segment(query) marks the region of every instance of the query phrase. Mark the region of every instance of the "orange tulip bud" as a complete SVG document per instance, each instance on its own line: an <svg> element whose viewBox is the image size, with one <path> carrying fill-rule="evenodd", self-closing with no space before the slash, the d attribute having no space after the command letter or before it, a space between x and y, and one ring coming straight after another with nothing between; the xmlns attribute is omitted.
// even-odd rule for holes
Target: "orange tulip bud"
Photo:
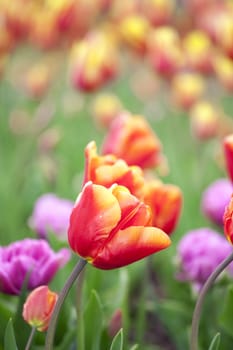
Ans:
<svg viewBox="0 0 233 350"><path fill-rule="evenodd" d="M225 210L223 217L224 227L224 232L229 242L233 244L233 196L232 196L230 201L228 205Z"/></svg>
<svg viewBox="0 0 233 350"><path fill-rule="evenodd" d="M177 186L170 184L164 184L158 180L153 180L146 183L144 190L144 202L150 206L152 211L152 222L153 226L160 228L168 234L172 233L176 227L181 211L183 199L181 190Z"/></svg>
<svg viewBox="0 0 233 350"><path fill-rule="evenodd" d="M146 120L140 116L134 116L127 112L123 113L113 120L108 133L104 141L102 148L102 154L113 154L119 158L124 159L128 165L137 165L143 168L155 167L159 165L163 158L161 153L162 149L162 145L156 135L150 127Z"/></svg>
<svg viewBox="0 0 233 350"><path fill-rule="evenodd" d="M151 211L149 207L132 195L126 187L114 185L108 190L106 187L87 182L77 199L76 204L72 212L70 220L70 226L68 232L68 238L70 246L75 252L98 268L105 269L112 269L124 266L130 264L156 252L166 248L170 245L170 240L166 233L159 229L151 226Z"/></svg>
<svg viewBox="0 0 233 350"><path fill-rule="evenodd" d="M226 166L228 173L229 176L232 182L233 182L233 134L229 134L231 135L226 136L223 141L224 150Z"/></svg>
<svg viewBox="0 0 233 350"><path fill-rule="evenodd" d="M48 327L50 319L56 303L58 297L57 293L53 292L49 290L48 286L40 286L35 289L29 294L23 307L23 317L25 321L33 327L40 331L46 331Z"/></svg>
<svg viewBox="0 0 233 350"><path fill-rule="evenodd" d="M85 165L84 183L91 181L96 184L102 185L106 187L111 187L115 183L127 187L131 193L139 197L140 197L144 183L143 171L140 167L136 166L128 166L126 162L122 159L119 159L113 155L109 155L99 156L97 153L96 143L93 141L86 146L85 153L86 160Z"/></svg>

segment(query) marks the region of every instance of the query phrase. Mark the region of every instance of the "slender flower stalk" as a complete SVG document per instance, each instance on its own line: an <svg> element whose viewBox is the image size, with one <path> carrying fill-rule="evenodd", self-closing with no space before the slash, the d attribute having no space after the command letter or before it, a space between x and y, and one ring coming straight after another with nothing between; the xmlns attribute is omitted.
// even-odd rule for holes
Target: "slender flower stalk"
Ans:
<svg viewBox="0 0 233 350"><path fill-rule="evenodd" d="M221 262L218 266L209 277L203 286L197 300L193 315L191 333L190 346L190 350L198 350L198 335L200 318L203 305L205 297L217 278L221 273L233 260L233 252L231 252L229 256Z"/></svg>
<svg viewBox="0 0 233 350"><path fill-rule="evenodd" d="M26 345L25 350L29 350L32 344L32 342L34 338L34 336L36 332L36 327L32 327L31 330L31 332Z"/></svg>
<svg viewBox="0 0 233 350"><path fill-rule="evenodd" d="M83 269L87 262L83 259L80 259L74 268L71 274L67 280L61 292L60 293L53 312L48 329L47 333L45 346L45 350L52 350L53 348L53 344L56 327L57 322L60 310L67 295L73 284Z"/></svg>

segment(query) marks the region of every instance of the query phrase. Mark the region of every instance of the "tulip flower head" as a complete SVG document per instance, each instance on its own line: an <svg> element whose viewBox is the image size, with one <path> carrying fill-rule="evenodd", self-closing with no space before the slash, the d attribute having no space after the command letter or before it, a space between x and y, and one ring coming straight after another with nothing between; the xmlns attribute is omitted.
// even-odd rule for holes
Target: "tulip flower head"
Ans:
<svg viewBox="0 0 233 350"><path fill-rule="evenodd" d="M202 198L201 205L202 211L206 217L210 219L214 223L221 226L223 225L223 217L225 209L230 200L233 190L233 186L230 180L222 178L224 179L219 179L215 181L208 186L203 193Z"/></svg>
<svg viewBox="0 0 233 350"><path fill-rule="evenodd" d="M190 281L194 287L198 292L209 276L224 259L229 255L232 250L231 246L223 236L217 232L208 228L200 228L198 229L192 230L186 233L178 244L178 251L177 255L180 268L177 278L182 281ZM232 274L232 263L229 267L230 274Z"/></svg>
<svg viewBox="0 0 233 350"><path fill-rule="evenodd" d="M92 114L95 122L98 127L108 128L112 121L120 112L123 108L121 102L116 95L108 93L108 94L104 93L100 93L95 99L92 105Z"/></svg>
<svg viewBox="0 0 233 350"><path fill-rule="evenodd" d="M60 198L54 194L48 193L39 197L36 202L31 216L29 219L29 223L30 227L36 231L41 238L45 238L49 232L53 232L58 238L62 239L66 239L66 235L69 224L69 219L73 206L73 202L66 199Z"/></svg>
<svg viewBox="0 0 233 350"><path fill-rule="evenodd" d="M85 159L86 157L85 166L84 183L91 181L96 184L102 185L109 188L115 183L127 187L131 193L139 197L140 197L144 183L143 171L140 167L136 166L128 166L126 162L122 159L119 159L115 156L111 154L107 154L103 156L99 156L97 153L97 148L94 140L86 146L85 151Z"/></svg>
<svg viewBox="0 0 233 350"><path fill-rule="evenodd" d="M216 137L219 129L219 120L221 116L221 112L210 102L204 100L200 100L192 106L189 112L190 116L190 125L191 131L195 138L202 140L207 140Z"/></svg>
<svg viewBox="0 0 233 350"><path fill-rule="evenodd" d="M212 65L213 49L211 41L207 34L205 32L198 30L193 30L186 35L183 40L183 49L185 57L187 67L199 72L205 74L212 72Z"/></svg>
<svg viewBox="0 0 233 350"><path fill-rule="evenodd" d="M57 252L54 252L50 247L47 241L43 239L28 239L30 238L15 242L7 246L0 247L0 292L12 295L19 295L25 282L26 278L28 278L27 289L31 290L41 285L49 283L53 278L59 269L64 266L70 257L70 252L68 249L64 248Z"/></svg>
<svg viewBox="0 0 233 350"><path fill-rule="evenodd" d="M164 184L158 180L153 180L146 183L144 189L144 202L150 206L152 210L152 222L153 226L160 228L168 234L171 234L174 230L177 224L181 212L183 199L181 190L177 186L170 184Z"/></svg>
<svg viewBox="0 0 233 350"><path fill-rule="evenodd" d="M71 78L74 88L89 92L93 91L101 87L116 76L118 63L117 54L115 47L110 39L105 33L93 32L81 41L73 45L71 55Z"/></svg>
<svg viewBox="0 0 233 350"><path fill-rule="evenodd" d="M182 67L183 63L183 57L181 47L181 43L179 35L175 28L168 26L162 26L152 29L148 38L147 42L148 52L148 57L151 65L158 74L165 78L169 79Z"/></svg>
<svg viewBox="0 0 233 350"><path fill-rule="evenodd" d="M173 13L174 15L175 4L174 0L145 0L141 2L141 4L142 10L146 17L154 27L162 26L167 24L171 21L172 17Z"/></svg>
<svg viewBox="0 0 233 350"><path fill-rule="evenodd" d="M78 255L85 259L96 267L102 269L112 269L124 266L130 264L156 252L166 248L170 245L170 240L166 233L159 229L151 226L151 211L149 207L132 195L126 187L115 184L109 189L101 185L96 185L90 181L85 184L82 191L78 197L70 219L70 226L68 232L68 238L70 246Z"/></svg>
<svg viewBox="0 0 233 350"><path fill-rule="evenodd" d="M172 86L171 84L172 92L172 98L177 106L182 108L186 110L189 110L191 106L201 98L204 94L205 86L204 80L202 76L196 73L184 72L175 75L172 81Z"/></svg>
<svg viewBox="0 0 233 350"><path fill-rule="evenodd" d="M104 155L109 154L113 154L117 157L126 161L128 165L137 165L144 169L159 166L164 159L162 152L162 146L160 141L147 122L142 116L134 116L127 112L124 112L114 119L102 146L102 152Z"/></svg>
<svg viewBox="0 0 233 350"><path fill-rule="evenodd" d="M136 52L143 54L145 52L146 48L146 40L150 27L148 20L143 16L133 14L135 15L127 16L120 22L119 29L120 35L123 41L131 47L136 50Z"/></svg>
<svg viewBox="0 0 233 350"><path fill-rule="evenodd" d="M226 90L230 92L233 92L233 60L228 57L225 55L218 54L214 59L214 71L219 81Z"/></svg>
<svg viewBox="0 0 233 350"><path fill-rule="evenodd" d="M48 286L40 286L33 290L28 296L24 304L23 309L23 317L26 322L33 327L34 327L39 331L46 331L48 327L50 319L56 303L58 297L57 293L53 292L49 290Z"/></svg>

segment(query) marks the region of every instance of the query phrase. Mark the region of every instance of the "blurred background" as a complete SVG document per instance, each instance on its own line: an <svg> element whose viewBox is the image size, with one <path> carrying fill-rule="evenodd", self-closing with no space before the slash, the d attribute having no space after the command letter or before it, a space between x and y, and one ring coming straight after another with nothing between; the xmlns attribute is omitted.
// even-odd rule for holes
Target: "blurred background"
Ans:
<svg viewBox="0 0 233 350"><path fill-rule="evenodd" d="M219 226L203 213L201 204L204 190L218 178L227 178L222 145L223 138L233 132L233 0L130 0L123 2L115 0L0 0L0 245L4 246L26 237L37 238L37 234L30 224L30 220L36 200L45 193L51 193L74 202L82 186L84 166L84 148L93 139L100 148L113 119L123 111L144 117L161 141L168 165L153 172L164 181L179 186L183 193L184 202L181 217L173 234L171 247L149 259L117 271L105 272L88 268L84 299L96 293L100 296L103 318L101 350L108 349L109 340L104 343L103 333L109 325L111 317L117 309L123 310L126 342L124 350L137 343L140 349L186 350L195 298L191 285L176 278L178 269L177 246L187 231L203 227L209 227L223 235L222 222ZM208 302L201 332L201 347L206 350L218 327L224 333L222 349L231 349L233 333L222 309L212 313L214 306L232 285L228 280L227 287L217 289ZM68 331L72 308L71 295L56 344L58 349L67 346L61 334ZM14 313L17 298L0 294L2 322L5 326L8 312L4 314L3 309ZM73 259L52 283L53 289L60 289L73 263ZM67 244L51 237L51 244L56 249ZM34 349L42 348L43 335L38 335ZM92 343L85 350L97 349ZM69 349L75 349L74 343L70 342ZM91 322L93 315L86 318Z"/></svg>

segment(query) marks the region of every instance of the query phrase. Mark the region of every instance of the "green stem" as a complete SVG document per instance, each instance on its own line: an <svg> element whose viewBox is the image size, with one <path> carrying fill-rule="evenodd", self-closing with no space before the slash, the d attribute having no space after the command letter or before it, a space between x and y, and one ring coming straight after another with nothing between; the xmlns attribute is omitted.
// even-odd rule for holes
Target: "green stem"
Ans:
<svg viewBox="0 0 233 350"><path fill-rule="evenodd" d="M209 277L202 288L197 300L193 315L191 333L190 346L190 350L198 350L198 335L200 318L204 299L208 291L222 271L233 261L233 251L226 259L222 261Z"/></svg>
<svg viewBox="0 0 233 350"><path fill-rule="evenodd" d="M74 268L71 274L68 278L61 292L60 293L53 312L49 325L47 333L45 346L45 350L52 350L53 348L53 344L56 327L58 316L63 303L67 295L73 284L78 277L80 273L83 269L86 264L86 260L80 259Z"/></svg>
<svg viewBox="0 0 233 350"><path fill-rule="evenodd" d="M31 332L26 345L25 350L29 350L32 344L33 339L36 331L36 327L32 327Z"/></svg>
<svg viewBox="0 0 233 350"><path fill-rule="evenodd" d="M77 286L76 303L77 323L78 323L77 332L77 348L80 350L84 350L85 346L84 345L84 323L82 305L82 296L83 284L85 275L85 271L82 271L79 277L79 282Z"/></svg>

